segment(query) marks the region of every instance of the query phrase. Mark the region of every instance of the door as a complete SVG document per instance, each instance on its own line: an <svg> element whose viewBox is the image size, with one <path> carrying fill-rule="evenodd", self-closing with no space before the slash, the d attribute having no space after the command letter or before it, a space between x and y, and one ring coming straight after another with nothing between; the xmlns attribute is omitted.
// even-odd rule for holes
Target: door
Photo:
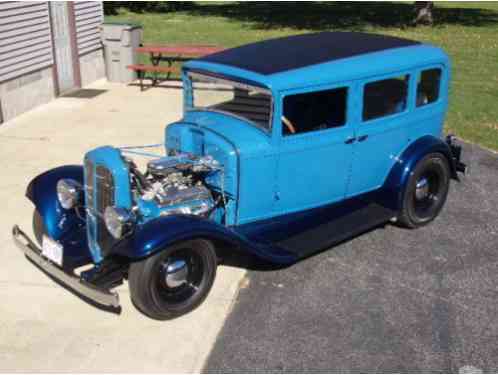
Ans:
<svg viewBox="0 0 498 375"><path fill-rule="evenodd" d="M68 2L58 1L50 2L50 8L52 32L54 54L57 76L58 89L59 93L64 93L77 87L75 76L73 54L73 47L71 39L71 32L74 32L73 27L70 27L69 16Z"/></svg>
<svg viewBox="0 0 498 375"><path fill-rule="evenodd" d="M411 94L409 88L411 75L407 73L373 79L358 85L359 89L358 93L360 106L357 115L354 149L353 163L350 182L347 193L348 197L374 190L382 186L389 172L400 154L407 144L407 133L409 125Z"/></svg>
<svg viewBox="0 0 498 375"><path fill-rule="evenodd" d="M277 184L275 194L275 207L277 215L303 210L342 200L345 195L351 163L353 127L349 120L349 107L350 88L347 84L317 91L295 92L285 95L282 101L281 128L275 129L281 134L277 170Z"/></svg>

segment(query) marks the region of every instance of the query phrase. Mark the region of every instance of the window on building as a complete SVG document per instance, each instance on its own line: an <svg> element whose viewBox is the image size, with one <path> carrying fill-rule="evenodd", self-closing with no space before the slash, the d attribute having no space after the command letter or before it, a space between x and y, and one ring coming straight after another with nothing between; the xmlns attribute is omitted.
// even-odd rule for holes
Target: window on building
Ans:
<svg viewBox="0 0 498 375"><path fill-rule="evenodd" d="M365 121L386 116L393 114L402 112L406 109L407 101L409 79L409 75L405 75L396 77L368 83L364 86L363 109L363 120Z"/></svg>
<svg viewBox="0 0 498 375"><path fill-rule="evenodd" d="M297 134L321 130L343 126L346 122L347 102L348 88L338 88L334 89L286 96L284 99L283 108L282 124L283 134L288 135Z"/></svg>
<svg viewBox="0 0 498 375"><path fill-rule="evenodd" d="M438 100L439 95L441 75L441 69L435 68L422 71L418 78L417 89L417 96L416 103L417 107L429 104Z"/></svg>

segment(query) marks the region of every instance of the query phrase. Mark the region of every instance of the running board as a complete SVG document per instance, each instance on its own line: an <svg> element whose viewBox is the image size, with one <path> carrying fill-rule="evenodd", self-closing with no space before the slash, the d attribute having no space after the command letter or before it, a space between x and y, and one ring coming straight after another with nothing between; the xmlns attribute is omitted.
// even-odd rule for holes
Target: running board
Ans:
<svg viewBox="0 0 498 375"><path fill-rule="evenodd" d="M345 201L304 211L287 214L261 221L240 226L236 229L251 241L265 245L270 248L280 249L293 254L299 259L304 258L366 231L389 221L396 216L395 212L377 203L372 199L351 198Z"/></svg>
<svg viewBox="0 0 498 375"><path fill-rule="evenodd" d="M372 203L345 215L337 217L323 224L297 234L277 243L277 245L295 254L300 258L304 258L362 233L387 222L393 217L392 211L374 203Z"/></svg>

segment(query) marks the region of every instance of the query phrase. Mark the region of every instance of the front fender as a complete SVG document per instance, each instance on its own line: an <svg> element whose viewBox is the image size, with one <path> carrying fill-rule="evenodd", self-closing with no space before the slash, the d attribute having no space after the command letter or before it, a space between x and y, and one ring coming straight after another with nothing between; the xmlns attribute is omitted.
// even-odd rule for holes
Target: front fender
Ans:
<svg viewBox="0 0 498 375"><path fill-rule="evenodd" d="M396 211L401 209L403 193L407 185L409 179L419 161L428 154L433 153L442 153L446 158L449 165L452 178L458 179L456 165L449 145L444 141L439 138L429 135L418 139L409 145L403 152L391 170L381 190L384 194L383 200L386 206Z"/></svg>
<svg viewBox="0 0 498 375"><path fill-rule="evenodd" d="M83 186L83 167L76 165L69 165L52 169L41 174L36 177L29 183L26 193L26 197L31 200L42 217L44 221L45 227L48 235L54 239L58 240L84 226L85 222L77 216L74 210L65 210L60 204L57 197L56 186L58 181L63 178L70 178L80 182Z"/></svg>
<svg viewBox="0 0 498 375"><path fill-rule="evenodd" d="M242 251L250 253L266 261L279 264L291 264L297 260L295 255L270 244L255 243L249 240L232 228L226 227L207 219L188 215L174 215L170 216L159 217L136 228L133 234L119 242L112 250L113 254L124 256L133 260L144 258L160 251L177 242L195 238L202 238L215 241L220 241Z"/></svg>

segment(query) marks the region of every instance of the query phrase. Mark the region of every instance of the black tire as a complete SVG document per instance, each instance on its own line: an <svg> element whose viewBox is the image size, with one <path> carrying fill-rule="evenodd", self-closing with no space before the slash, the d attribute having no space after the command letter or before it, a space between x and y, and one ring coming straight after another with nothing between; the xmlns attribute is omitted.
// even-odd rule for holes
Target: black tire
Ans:
<svg viewBox="0 0 498 375"><path fill-rule="evenodd" d="M447 160L444 155L437 153L433 153L426 156L418 162L409 180L403 196L402 207L398 219L399 223L408 228L416 228L428 224L438 216L446 200L449 188L450 172Z"/></svg>
<svg viewBox="0 0 498 375"><path fill-rule="evenodd" d="M36 240L41 247L42 245L42 241L43 235L47 234L46 230L42 216L40 214L36 208L33 213L33 218L32 223L34 235Z"/></svg>
<svg viewBox="0 0 498 375"><path fill-rule="evenodd" d="M132 263L129 270L129 284L131 300L140 311L151 318L159 320L168 320L185 314L193 310L201 304L207 296L213 284L216 275L217 257L215 249L209 241L198 239L177 243L150 257L138 262Z"/></svg>

